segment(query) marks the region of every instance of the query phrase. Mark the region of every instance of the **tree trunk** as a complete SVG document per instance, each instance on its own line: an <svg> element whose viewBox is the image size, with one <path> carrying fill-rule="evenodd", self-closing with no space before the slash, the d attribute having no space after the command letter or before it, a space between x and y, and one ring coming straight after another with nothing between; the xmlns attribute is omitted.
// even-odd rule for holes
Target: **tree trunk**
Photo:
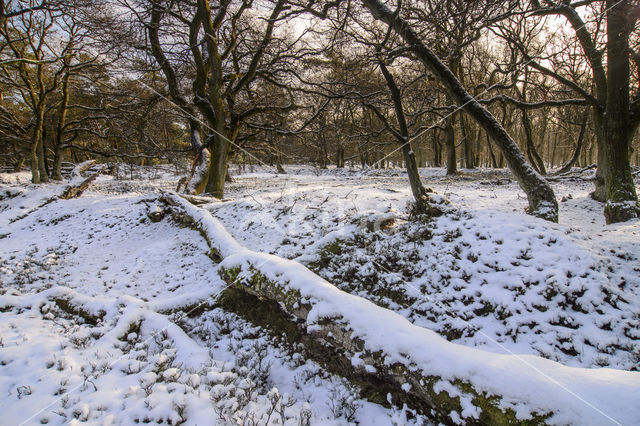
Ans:
<svg viewBox="0 0 640 426"><path fill-rule="evenodd" d="M22 171L23 166L25 161L25 157L21 155L15 165L13 170L17 173Z"/></svg>
<svg viewBox="0 0 640 426"><path fill-rule="evenodd" d="M44 112L41 108L36 108L35 115L35 121L31 143L30 158L32 178L32 183L37 184L43 182L47 182L43 179L42 172L45 167L41 167L39 152L41 152L43 140Z"/></svg>
<svg viewBox="0 0 640 426"><path fill-rule="evenodd" d="M605 137L605 119L601 112L594 111L593 116L596 136L597 158L597 166L595 184L595 190L590 194L593 199L602 202L606 202L607 197L605 179L607 172L608 164L605 157L606 144Z"/></svg>
<svg viewBox="0 0 640 426"><path fill-rule="evenodd" d="M322 139L322 149L321 168L323 169L327 169L328 167L329 161L328 157L329 157L326 140L323 134Z"/></svg>
<svg viewBox="0 0 640 426"><path fill-rule="evenodd" d="M38 160L38 165L40 177L40 181L43 183L48 183L49 181L45 152L45 140L43 136L39 142L37 150Z"/></svg>
<svg viewBox="0 0 640 426"><path fill-rule="evenodd" d="M82 181L75 183L71 183L67 186L59 197L61 199L70 200L68 199L79 197L99 175L105 171L104 166L101 169L93 173L88 177Z"/></svg>
<svg viewBox="0 0 640 426"><path fill-rule="evenodd" d="M451 118L446 121L444 132L445 139L447 175L455 175L458 173L457 166L457 161L455 141L455 131L453 125L453 119Z"/></svg>
<svg viewBox="0 0 640 426"><path fill-rule="evenodd" d="M471 131L467 128L467 124L462 113L458 115L462 135L463 143L464 167L468 169L474 169L475 167L473 143L474 142L471 138Z"/></svg>
<svg viewBox="0 0 640 426"><path fill-rule="evenodd" d="M439 139L439 134L438 129L434 129L434 131L432 134L433 156L434 160L433 161L433 166L436 167L441 167L441 147Z"/></svg>
<svg viewBox="0 0 640 426"><path fill-rule="evenodd" d="M491 145L489 135L485 133L486 137L486 141L489 153L492 166L492 168L496 169L498 168L498 164Z"/></svg>
<svg viewBox="0 0 640 426"><path fill-rule="evenodd" d="M527 154L530 162L537 172L543 175L547 174L544 162L538 153L535 147L535 143L533 139L533 133L530 120L526 109L522 108L521 110L522 118L523 125L525 133Z"/></svg>
<svg viewBox="0 0 640 426"><path fill-rule="evenodd" d="M482 128L479 126L477 126L477 132L474 141L474 164L476 167L482 165L481 160L481 146Z"/></svg>
<svg viewBox="0 0 640 426"><path fill-rule="evenodd" d="M280 148L280 144L277 132L273 129L272 134L273 143L275 154L276 170L278 174L287 174L282 165L282 152Z"/></svg>
<svg viewBox="0 0 640 426"><path fill-rule="evenodd" d="M63 77L61 89L61 101L59 109L59 115L55 133L54 150L54 157L52 177L55 180L62 180L61 170L61 166L63 154L64 134L64 128L66 121L67 108L69 100L69 83L70 75L67 71Z"/></svg>
<svg viewBox="0 0 640 426"><path fill-rule="evenodd" d="M340 145L337 149L336 154L336 164L337 168L344 168L345 164L344 156L345 152L344 148Z"/></svg>
<svg viewBox="0 0 640 426"><path fill-rule="evenodd" d="M224 195L224 186L227 172L228 160L228 155L230 143L227 139L217 134L214 134L211 139L213 142L213 146L209 148L212 157L210 163L208 181L206 187L206 191L216 198L222 199Z"/></svg>
<svg viewBox="0 0 640 426"><path fill-rule="evenodd" d="M37 184L41 183L40 178L40 172L38 164L39 164L38 154L38 150L39 138L35 135L32 140L32 145L30 151L30 163L32 178L32 183Z"/></svg>
<svg viewBox="0 0 640 426"><path fill-rule="evenodd" d="M558 218L558 204L553 190L547 181L532 169L515 143L506 131L488 111L468 93L451 72L423 42L406 21L392 12L379 0L363 0L364 5L371 11L375 18L383 20L399 34L412 49L414 53L441 82L458 105L482 127L501 150L511 170L518 181L520 186L527 195L529 203L529 213L538 217L555 222Z"/></svg>
<svg viewBox="0 0 640 426"><path fill-rule="evenodd" d="M607 100L606 109L604 159L606 163L605 180L607 197L604 212L607 223L623 222L640 216L640 207L631 171L630 160L630 149L632 137L632 128L629 118L629 94L630 76L629 53L629 35L631 31L629 12L631 5L630 1L607 0L607 56L608 60L607 75Z"/></svg>
<svg viewBox="0 0 640 426"><path fill-rule="evenodd" d="M569 172L574 165L578 160L582 151L582 148L584 144L585 135L588 121L589 113L589 109L586 109L583 116L582 120L579 134L575 149L573 154L570 160L558 170L555 174L558 175Z"/></svg>
<svg viewBox="0 0 640 426"><path fill-rule="evenodd" d="M63 151L60 145L59 146L57 142L54 148L54 157L53 164L52 179L58 181L62 180L61 170L61 166L63 157Z"/></svg>

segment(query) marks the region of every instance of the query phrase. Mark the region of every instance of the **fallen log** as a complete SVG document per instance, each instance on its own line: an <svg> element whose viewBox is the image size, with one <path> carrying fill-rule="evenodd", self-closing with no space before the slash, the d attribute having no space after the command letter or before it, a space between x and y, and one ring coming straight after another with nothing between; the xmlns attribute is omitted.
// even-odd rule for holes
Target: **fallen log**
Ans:
<svg viewBox="0 0 640 426"><path fill-rule="evenodd" d="M9 224L23 219L35 211L49 204L58 200L67 200L81 196L82 194L97 177L105 171L105 167L103 165L99 170L95 171L85 178L81 174L82 172L88 170L93 166L95 162L94 159L80 164L74 168L70 182L60 192L55 195L43 198L41 203L19 215L10 219Z"/></svg>
<svg viewBox="0 0 640 426"><path fill-rule="evenodd" d="M461 419L466 424L491 424L502 425L520 423L525 420L530 424L545 424L554 412L534 412L525 418L518 418L515 410L507 405L500 394L479 390L470 382L461 378L447 380L437 374L428 374L421 370L419 364L411 361L411 357L407 352L403 360L396 360L382 349L369 348L366 341L356 335L346 317L330 315L314 319L310 319L315 303L304 299L298 291L284 289L278 282L272 281L252 266L246 268L221 268L221 275L230 288L224 292L220 300L220 306L278 335L284 335L290 344L302 351L305 356L321 364L330 372L341 376L360 387L362 396L370 401L386 406L391 402L398 406L405 405L444 424L456 424Z"/></svg>
<svg viewBox="0 0 640 426"><path fill-rule="evenodd" d="M563 173L556 172L552 175L547 177L547 180L554 182L558 182L558 181L575 179L579 178L587 171L592 170L597 168L597 164L592 164L576 170L570 170Z"/></svg>
<svg viewBox="0 0 640 426"><path fill-rule="evenodd" d="M78 183L77 178L73 178L70 183L57 198L67 200L81 196L82 194L97 177L105 171L105 167L103 167L97 171L93 173L83 180Z"/></svg>

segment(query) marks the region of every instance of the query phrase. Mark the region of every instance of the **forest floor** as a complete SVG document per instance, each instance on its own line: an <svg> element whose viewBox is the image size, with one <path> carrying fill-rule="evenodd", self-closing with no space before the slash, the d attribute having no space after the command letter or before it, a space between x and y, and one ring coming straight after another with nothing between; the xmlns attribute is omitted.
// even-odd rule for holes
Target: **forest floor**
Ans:
<svg viewBox="0 0 640 426"><path fill-rule="evenodd" d="M101 176L80 199L48 201L65 185L30 186L27 174L0 174L0 389L3 424L63 424L81 422L108 424L152 423L221 424L430 424L429 420L405 407L386 408L360 398L358 388L307 359L276 336L219 307L200 309L202 302L214 299L226 287L209 255L208 243L198 231L180 226L168 218L155 222L148 217L157 204L158 192L175 190L178 177L163 168L131 168L111 176ZM605 226L602 205L590 199L592 170L552 181L560 206L560 221L556 225L525 215L526 199L508 170L463 170L459 176L447 177L441 169L422 169L425 184L452 202L450 212L431 221L415 220L406 209L411 196L403 170L324 170L292 165L280 176L263 167L241 173L234 165L225 201L207 200L197 208L212 214L241 246L301 264L336 287L389 310L459 346L472 347L497 356L544 358L568 366L611 372L610 383L616 386L615 370L626 371L621 378L639 385L640 347L640 220ZM568 404L580 414L579 405L591 406L593 418L557 417L559 423L640 423L640 395L629 395L621 402L637 407L624 412L605 401L589 400L587 391ZM194 306L186 317L180 313L183 306ZM566 392L560 387L549 401ZM465 422L452 413L451 422Z"/></svg>

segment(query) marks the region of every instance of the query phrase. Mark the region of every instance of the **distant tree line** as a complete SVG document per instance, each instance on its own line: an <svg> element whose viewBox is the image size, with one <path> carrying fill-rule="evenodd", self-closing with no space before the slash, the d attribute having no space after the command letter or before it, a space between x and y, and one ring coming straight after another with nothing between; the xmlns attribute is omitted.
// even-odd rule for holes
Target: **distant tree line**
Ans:
<svg viewBox="0 0 640 426"><path fill-rule="evenodd" d="M529 199L531 213L556 221L557 201L544 176L598 164L594 198L604 202L607 222L625 221L640 214L631 167L640 163L636 131L640 121L640 38L638 34L639 9L632 0L570 1L459 0L379 1L223 0L217 3L206 0L1 0L0 9L0 164L7 169L30 168L34 183L61 178L61 164L95 158L140 163L172 162L192 165L187 186L190 193L208 192L222 198L230 163L267 163L283 173L288 163L310 163L320 167L405 167L416 174L418 166L444 167L453 176L462 168L510 167ZM411 185L417 200L423 195L418 175Z"/></svg>

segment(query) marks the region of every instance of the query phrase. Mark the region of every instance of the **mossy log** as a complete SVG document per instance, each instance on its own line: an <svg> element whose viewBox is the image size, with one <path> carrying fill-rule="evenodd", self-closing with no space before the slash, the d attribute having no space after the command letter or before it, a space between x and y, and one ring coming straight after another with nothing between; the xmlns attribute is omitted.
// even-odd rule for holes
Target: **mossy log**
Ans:
<svg viewBox="0 0 640 426"><path fill-rule="evenodd" d="M376 403L388 405L387 395L391 395L391 401L400 406L404 404L440 422L451 424L462 418L466 424L543 424L552 413L544 413L525 421L517 418L513 410L500 407L501 397L476 390L470 383L459 380L450 382L433 375L423 375L417 366L385 362L386 354L380 351L372 352L366 349L365 341L353 337L348 324L340 318L323 318L307 329L307 319L314 303L305 301L297 290L284 288L281 284L268 280L258 269L251 267L247 268L220 268L221 276L229 286L220 299L220 305L257 325L268 329L278 336L282 336L295 347L302 345L305 355L321 364L331 372L344 377L361 388L362 396ZM469 410L470 405L478 409Z"/></svg>
<svg viewBox="0 0 640 426"><path fill-rule="evenodd" d="M82 319L87 325L96 326L102 320L106 313L103 309L95 313L90 312L80 303L74 299L73 294L65 294L65 291L52 293L45 300L54 303L58 309L66 314ZM31 309L35 308L40 309L42 308L41 304L31 305L24 305L17 296L14 300L10 299L0 300L0 313L8 312L14 309Z"/></svg>

